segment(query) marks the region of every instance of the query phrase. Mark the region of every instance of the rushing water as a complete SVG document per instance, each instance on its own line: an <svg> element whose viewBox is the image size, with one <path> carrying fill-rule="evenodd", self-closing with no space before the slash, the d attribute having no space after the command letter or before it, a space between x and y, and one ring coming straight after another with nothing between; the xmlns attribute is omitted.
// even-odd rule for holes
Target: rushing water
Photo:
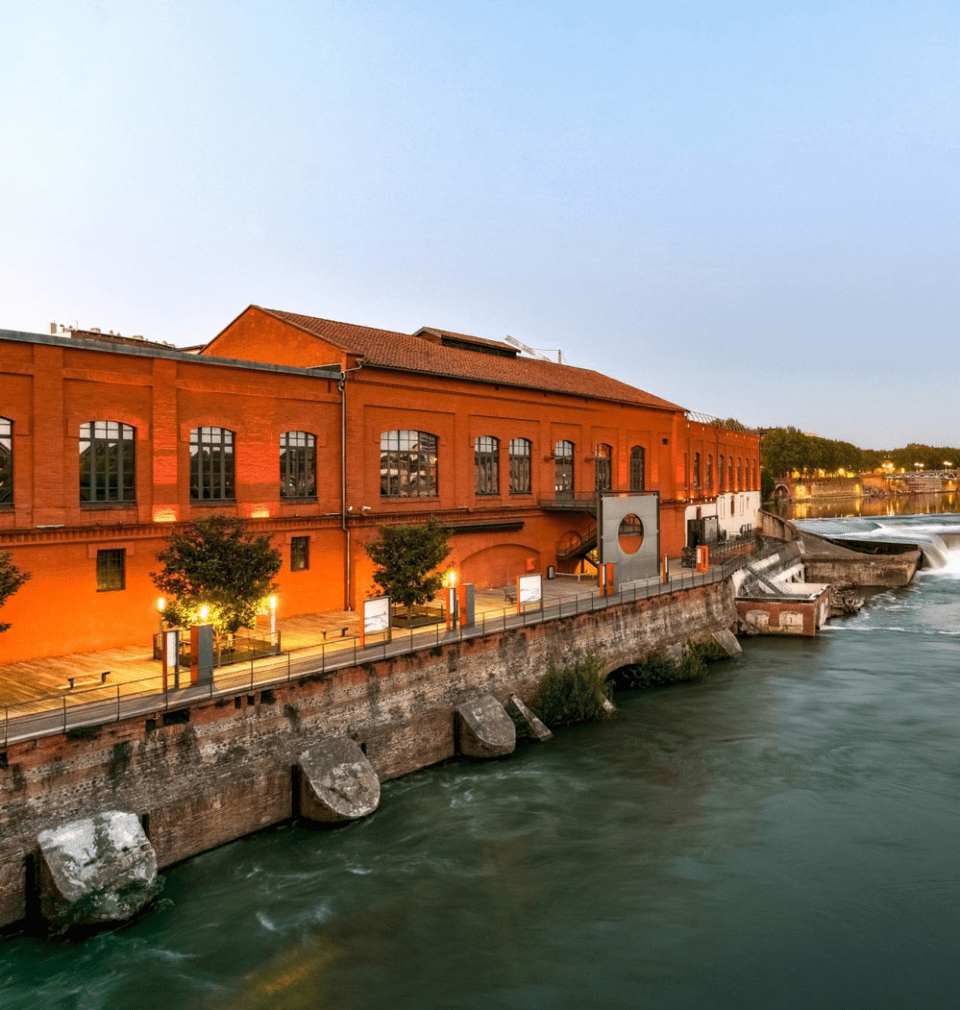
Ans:
<svg viewBox="0 0 960 1010"><path fill-rule="evenodd" d="M385 784L380 811L364 821L330 832L289 825L227 846L176 867L167 876L166 900L135 923L82 942L14 935L0 942L0 1007L13 1008L300 1008L329 1007L492 1008L943 1008L957 999L960 889L960 552L952 550L946 567L921 571L910 588L873 593L859 616L833 622L816 640L750 639L741 658L714 666L703 683L619 696L616 720L561 732L551 744L527 746L507 760L486 764L453 763Z"/></svg>

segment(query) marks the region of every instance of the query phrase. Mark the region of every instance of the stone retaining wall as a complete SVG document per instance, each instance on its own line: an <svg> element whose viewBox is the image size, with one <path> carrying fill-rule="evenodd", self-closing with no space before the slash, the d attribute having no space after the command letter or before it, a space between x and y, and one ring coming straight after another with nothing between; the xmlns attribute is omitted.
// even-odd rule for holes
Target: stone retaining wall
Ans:
<svg viewBox="0 0 960 1010"><path fill-rule="evenodd" d="M30 867L35 864L39 831L110 809L139 814L161 867L297 815L294 768L301 753L313 743L333 735L348 735L360 743L382 781L455 756L454 708L477 691L489 692L506 705L511 694L530 699L551 660L561 665L579 649L597 648L604 658L606 673L674 643L705 639L718 629L735 628L737 617L732 584L728 581L425 650L417 654L312 676L268 690L194 704L187 708L11 745L0 757L0 926L24 918L33 899Z"/></svg>

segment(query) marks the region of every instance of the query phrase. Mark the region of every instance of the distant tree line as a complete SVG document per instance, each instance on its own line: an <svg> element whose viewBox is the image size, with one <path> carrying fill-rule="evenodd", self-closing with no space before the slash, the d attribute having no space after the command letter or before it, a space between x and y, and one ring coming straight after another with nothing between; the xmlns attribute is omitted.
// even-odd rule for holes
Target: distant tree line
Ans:
<svg viewBox="0 0 960 1010"><path fill-rule="evenodd" d="M914 443L901 448L886 450L862 449L848 442L833 440L805 434L793 427L777 427L766 430L761 443L761 458L762 468L770 478L786 475L794 471L804 475L811 475L821 470L828 474L843 470L849 473L868 473L883 468L885 464L892 464L893 471L934 470L943 469L948 463L954 466L960 465L960 447L936 447Z"/></svg>

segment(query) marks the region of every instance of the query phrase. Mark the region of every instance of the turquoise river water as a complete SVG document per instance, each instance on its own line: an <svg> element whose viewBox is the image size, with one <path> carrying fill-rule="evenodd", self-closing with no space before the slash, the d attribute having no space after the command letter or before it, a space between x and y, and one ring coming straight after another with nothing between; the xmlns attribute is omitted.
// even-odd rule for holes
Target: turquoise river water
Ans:
<svg viewBox="0 0 960 1010"><path fill-rule="evenodd" d="M874 592L860 615L835 621L814 640L752 639L737 660L715 664L701 683L617 696L617 718L561 732L551 744L526 746L510 759L488 764L452 763L385 784L380 810L364 821L330 832L288 825L204 854L167 872L165 899L135 923L82 941L12 934L0 939L0 1006L3 1010L159 1008L657 1008L940 1008L956 1005L960 974L960 554L954 546L960 514L877 520L945 533L947 565L920 573L910 588Z"/></svg>

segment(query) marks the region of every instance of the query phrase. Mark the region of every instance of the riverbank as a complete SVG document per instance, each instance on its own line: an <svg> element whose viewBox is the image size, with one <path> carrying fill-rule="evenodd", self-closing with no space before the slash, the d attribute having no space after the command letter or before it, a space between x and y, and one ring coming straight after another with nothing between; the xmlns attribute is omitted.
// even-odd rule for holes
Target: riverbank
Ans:
<svg viewBox="0 0 960 1010"><path fill-rule="evenodd" d="M385 783L380 809L368 819L335 831L315 831L290 821L167 869L165 902L134 923L79 943L12 935L0 947L0 1004L7 1010L149 1010L174 1005L185 1010L299 1010L334 1003L348 1010L389 1006L522 1010L599 1004L617 1010L653 1005L677 1010L892 1006L933 1008L952 1005L960 975L956 966L960 857L957 848L960 729L952 699L960 688L955 652L960 618L960 565L919 573L911 587L877 591L859 616L833 622L815 640L749 639L742 656L711 668L710 677L695 683L616 696L617 719L563 730L549 746L527 746L508 760L485 764L453 762Z"/></svg>
<svg viewBox="0 0 960 1010"><path fill-rule="evenodd" d="M0 925L16 922L30 912L38 831L110 808L138 814L161 868L296 815L296 791L291 770L312 741L345 734L359 743L382 782L457 755L454 709L465 700L485 692L504 705L512 694L529 700L551 662L561 665L574 654L594 649L603 656L604 674L674 645L735 627L737 617L731 579L723 577L689 589L612 605L601 599L601 609L432 646L421 652L369 661L274 684L186 702L171 710L160 709L7 745L0 780Z"/></svg>

